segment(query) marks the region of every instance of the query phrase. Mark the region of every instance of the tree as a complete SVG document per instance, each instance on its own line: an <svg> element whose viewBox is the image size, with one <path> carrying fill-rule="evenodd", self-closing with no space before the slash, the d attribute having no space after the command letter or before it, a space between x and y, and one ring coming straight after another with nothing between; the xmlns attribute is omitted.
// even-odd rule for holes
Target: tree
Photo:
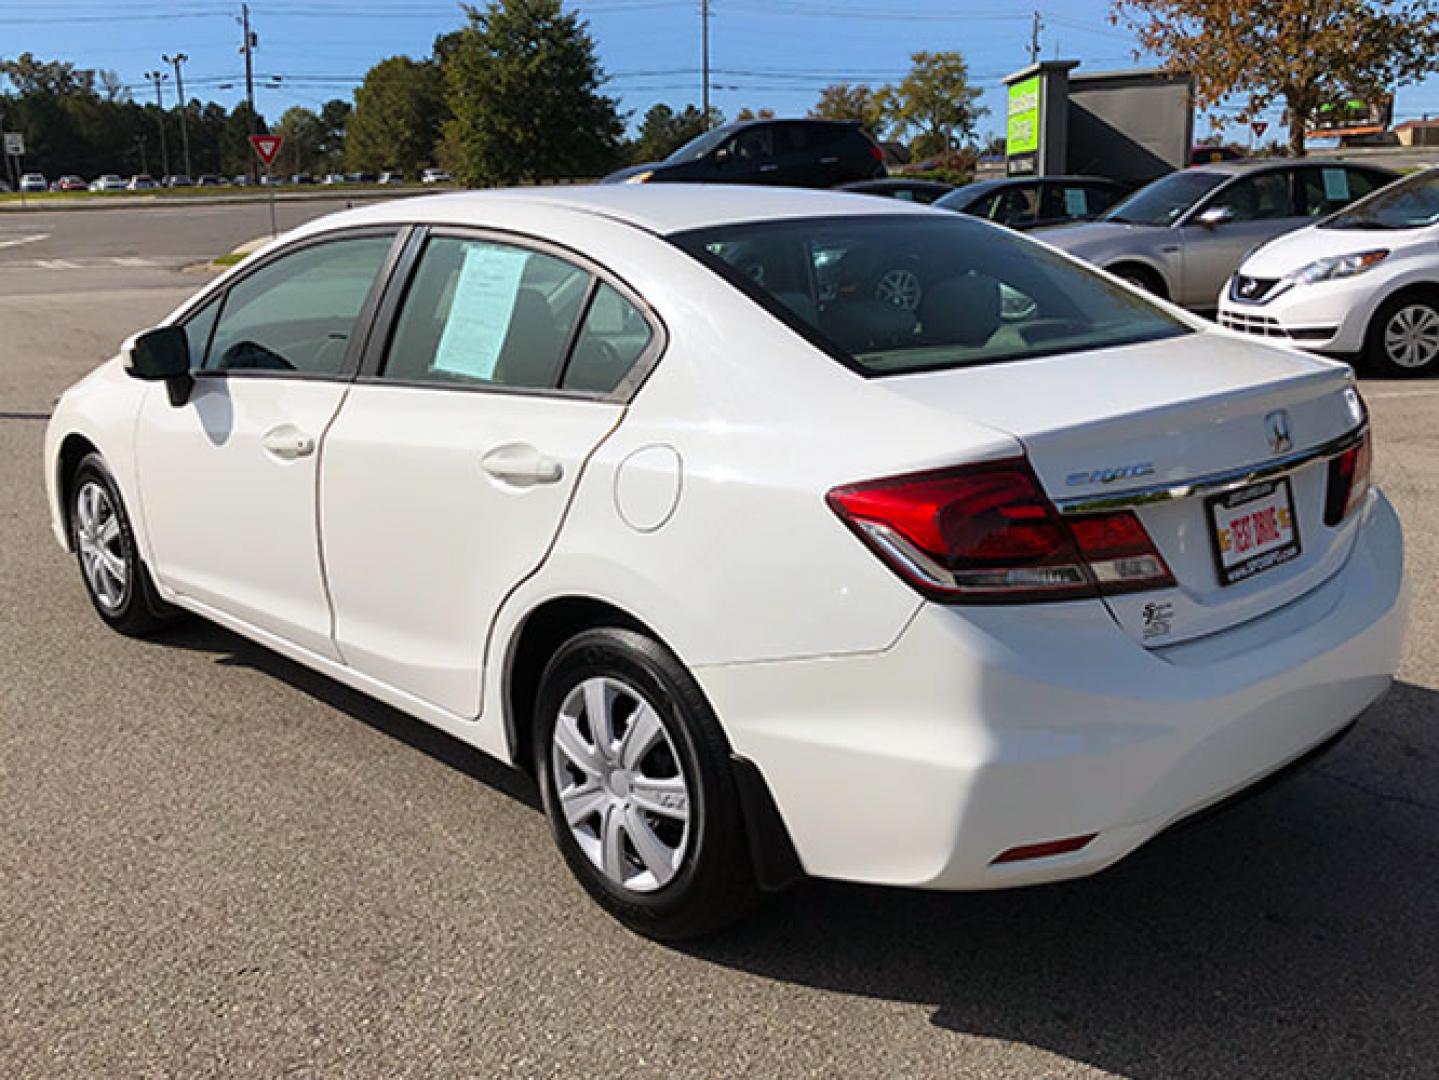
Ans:
<svg viewBox="0 0 1439 1080"><path fill-rule="evenodd" d="M313 173L318 167L324 133L320 117L313 111L302 106L294 106L284 111L274 131L284 139L281 154L289 173Z"/></svg>
<svg viewBox="0 0 1439 1080"><path fill-rule="evenodd" d="M1341 98L1357 97L1374 100L1439 69L1439 10L1431 0L1266 0L1262 3L1238 3L1233 0L1115 0L1110 18L1134 30L1143 48L1160 56L1170 70L1194 75L1196 103L1205 108L1237 95L1246 101L1237 120L1248 123L1276 101L1285 103L1289 152L1303 157L1306 126L1320 106Z"/></svg>
<svg viewBox="0 0 1439 1080"><path fill-rule="evenodd" d="M912 151L920 157L942 153L953 148L958 141L972 138L977 122L989 111L976 103L983 93L970 85L967 63L959 52L917 52L911 56L912 68L897 87L881 91L887 117L900 134L919 132L912 144Z"/></svg>
<svg viewBox="0 0 1439 1080"><path fill-rule="evenodd" d="M319 163L326 171L334 171L339 165L344 147L348 126L353 110L349 103L341 99L331 99L322 106L319 114L321 130L317 148Z"/></svg>
<svg viewBox="0 0 1439 1080"><path fill-rule="evenodd" d="M373 66L355 94L355 107L347 128L344 156L349 169L367 171L395 169L414 174L433 162L435 145L445 113L442 75L438 64L397 55Z"/></svg>
<svg viewBox="0 0 1439 1080"><path fill-rule="evenodd" d="M883 108L884 95L863 84L852 84L841 82L824 87L820 92L818 100L808 115L818 119L853 121L861 123L868 132L877 135L881 133L884 121Z"/></svg>
<svg viewBox="0 0 1439 1080"><path fill-rule="evenodd" d="M544 178L594 176L617 164L624 125L614 100L599 93L603 78L587 26L576 14L563 12L560 0L491 0L483 10L467 6L469 24L449 47L449 60L444 64L448 103L454 119L446 125L446 144L458 148L457 177L467 184L508 184Z"/></svg>
<svg viewBox="0 0 1439 1080"><path fill-rule="evenodd" d="M637 163L659 161L708 129L723 123L723 115L712 106L708 124L699 108L691 103L678 113L666 104L656 104L646 112L630 154L631 159Z"/></svg>
<svg viewBox="0 0 1439 1080"><path fill-rule="evenodd" d="M763 120L774 119L776 115L774 110L770 108L762 108L757 111L747 107L743 107L736 113L735 120L740 121Z"/></svg>

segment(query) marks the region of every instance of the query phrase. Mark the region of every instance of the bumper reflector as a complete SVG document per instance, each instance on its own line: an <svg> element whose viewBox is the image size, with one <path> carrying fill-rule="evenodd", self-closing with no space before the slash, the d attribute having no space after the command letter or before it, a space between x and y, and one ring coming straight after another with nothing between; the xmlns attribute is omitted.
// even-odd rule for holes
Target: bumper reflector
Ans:
<svg viewBox="0 0 1439 1080"><path fill-rule="evenodd" d="M996 865L1043 858L1070 853L1082 849L1097 837L1096 833L1014 847L999 854L991 861L991 865Z"/></svg>

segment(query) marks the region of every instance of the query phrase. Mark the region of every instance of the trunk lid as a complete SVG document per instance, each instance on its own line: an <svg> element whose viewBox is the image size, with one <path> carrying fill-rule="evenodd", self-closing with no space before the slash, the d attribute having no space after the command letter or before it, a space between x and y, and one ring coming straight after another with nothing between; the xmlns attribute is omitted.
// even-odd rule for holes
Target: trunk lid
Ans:
<svg viewBox="0 0 1439 1080"><path fill-rule="evenodd" d="M1218 554L1211 492L1185 492L1186 485L1281 464L1334 442L1362 425L1365 417L1348 366L1231 338L1220 332L1201 332L1182 338L1095 352L883 380L881 384L925 407L952 411L1013 435L1022 444L1047 494L1068 513L1086 503L1168 487L1178 492L1132 507L1174 575L1176 587L1105 598L1112 615L1132 637L1151 648L1176 643L1234 626L1290 602L1330 576L1346 559L1355 528L1352 518L1330 528L1323 520L1329 468L1323 459L1296 464L1281 472L1298 539L1299 554L1280 553L1286 560L1226 585ZM1270 418L1281 413L1290 444L1276 438Z"/></svg>

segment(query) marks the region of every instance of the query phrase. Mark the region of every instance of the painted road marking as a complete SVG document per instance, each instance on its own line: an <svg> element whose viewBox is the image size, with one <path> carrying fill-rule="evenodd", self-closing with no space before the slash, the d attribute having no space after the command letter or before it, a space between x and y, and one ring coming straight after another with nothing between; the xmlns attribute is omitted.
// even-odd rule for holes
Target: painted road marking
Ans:
<svg viewBox="0 0 1439 1080"><path fill-rule="evenodd" d="M1365 393L1364 397L1369 400L1386 399L1396 399L1439 395L1439 389L1416 389L1418 390L1385 392Z"/></svg>
<svg viewBox="0 0 1439 1080"><path fill-rule="evenodd" d="M34 269L59 271L107 269L159 269L184 265L185 260L177 259L168 261L138 257L83 257L74 259L35 259L4 261L0 263L0 270Z"/></svg>
<svg viewBox="0 0 1439 1080"><path fill-rule="evenodd" d="M0 240L0 248L6 248L15 247L48 239L50 234L36 234L5 240Z"/></svg>

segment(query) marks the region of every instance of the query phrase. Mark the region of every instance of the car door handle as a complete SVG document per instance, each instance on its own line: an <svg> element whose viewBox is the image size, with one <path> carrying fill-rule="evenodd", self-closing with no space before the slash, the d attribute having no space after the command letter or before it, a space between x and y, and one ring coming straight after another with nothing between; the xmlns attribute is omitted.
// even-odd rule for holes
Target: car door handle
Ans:
<svg viewBox="0 0 1439 1080"><path fill-rule="evenodd" d="M560 462L543 454L529 444L507 444L490 451L481 459L481 467L491 476L508 484L523 487L556 483L562 479L564 471Z"/></svg>
<svg viewBox="0 0 1439 1080"><path fill-rule="evenodd" d="M286 424L272 429L263 436L262 445L266 451L281 459L292 460L312 454L316 446L314 438L291 425Z"/></svg>
<svg viewBox="0 0 1439 1080"><path fill-rule="evenodd" d="M775 164L760 165L758 171L762 173L766 173L778 171L779 165Z"/></svg>
<svg viewBox="0 0 1439 1080"><path fill-rule="evenodd" d="M840 160L838 156L828 156L820 159L820 164L826 165L835 164Z"/></svg>

